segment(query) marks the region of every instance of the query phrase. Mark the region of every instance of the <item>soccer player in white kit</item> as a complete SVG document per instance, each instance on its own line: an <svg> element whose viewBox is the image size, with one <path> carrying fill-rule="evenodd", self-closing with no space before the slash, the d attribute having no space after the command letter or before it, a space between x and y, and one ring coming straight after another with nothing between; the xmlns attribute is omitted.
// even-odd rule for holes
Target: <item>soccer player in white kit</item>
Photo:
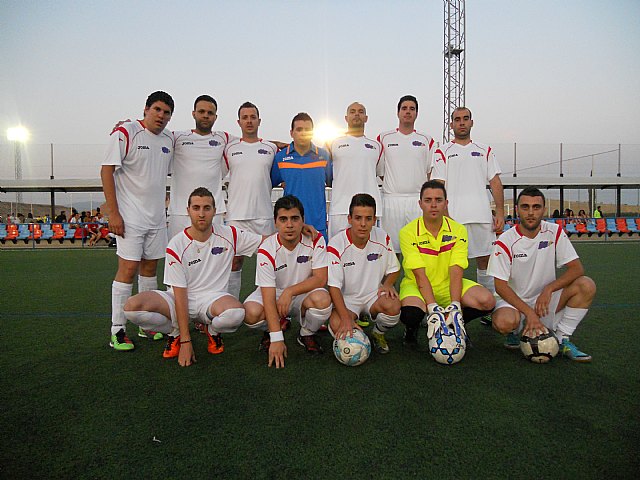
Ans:
<svg viewBox="0 0 640 480"><path fill-rule="evenodd" d="M373 197L377 205L382 205L380 191L378 184L376 171L382 152L382 146L375 140L365 136L365 125L368 119L365 107L357 101L348 106L345 118L348 127L347 134L332 141L329 148L332 158L333 177L328 229L330 238L349 226L348 218L349 212L349 206L353 196L358 193L368 193Z"/></svg>
<svg viewBox="0 0 640 480"><path fill-rule="evenodd" d="M343 338L347 335L351 335L356 325L356 319L360 313L370 314L375 323L372 334L374 348L381 354L389 353L389 347L384 333L398 324L400 317L400 301L394 285L400 273L400 266L388 234L383 230L374 226L376 219L376 203L374 198L366 193L360 193L353 196L349 208L348 220L350 227L331 238L327 249L329 256L329 290L334 307L330 320L330 332L337 338Z"/></svg>
<svg viewBox="0 0 640 480"><path fill-rule="evenodd" d="M431 172L431 178L445 183L449 200L448 215L466 227L469 241L468 248L469 258L475 258L477 267L477 282L495 294L493 278L486 271L493 243L497 233L501 233L504 226L504 195L503 186L499 176L501 169L490 146L472 141L470 135L473 124L471 111L466 106L454 109L450 126L454 134L454 140L436 149L433 159L433 168ZM495 202L495 218L492 214L486 186L489 185Z"/></svg>
<svg viewBox="0 0 640 480"><path fill-rule="evenodd" d="M274 233L275 229L272 217L271 190L272 192L270 174L277 147L274 143L259 138L258 131L261 121L258 108L250 102L245 102L238 109L238 123L242 132L242 137L231 140L224 151L223 177L229 172L228 197L226 223L241 229L268 236ZM234 258L228 291L238 299L240 293L243 256L238 256Z"/></svg>
<svg viewBox="0 0 640 480"><path fill-rule="evenodd" d="M269 328L265 331L260 348L268 352L268 366L274 365L278 368L284 367L284 359L287 355L280 319L289 315L300 320L300 333L297 339L307 352L313 354L323 353L317 338L316 333L329 317L331 312L331 299L328 292L323 288L327 281L327 256L325 240L322 234L317 231L313 237L303 234L304 207L298 197L287 195L277 200L274 207L274 216L277 233L266 239L258 250L256 269L256 283L258 287L244 302L246 313L245 323L252 328Z"/></svg>
<svg viewBox="0 0 640 480"><path fill-rule="evenodd" d="M383 196L383 205L381 223L382 227L391 237L395 251L400 253L399 236L400 229L422 213L415 199L427 177L431 163L432 152L434 145L433 138L414 129L418 113L418 100L413 96L407 95L400 98L397 107L399 126L394 130L382 133L378 137L378 141L383 146L382 156L378 164L377 174L383 178L382 188Z"/></svg>
<svg viewBox="0 0 640 480"><path fill-rule="evenodd" d="M165 129L173 113L174 103L170 95L158 90L147 97L143 120L121 124L112 132L101 170L101 178L106 201L109 209L109 228L117 237L118 270L112 285L112 320L110 344L116 351L126 351L134 349L134 345L126 334L126 320L123 310L124 304L131 295L134 277L138 274L138 291L142 292L157 289L157 261L163 257L167 242L165 207L166 183L173 155L173 134Z"/></svg>
<svg viewBox="0 0 640 480"><path fill-rule="evenodd" d="M191 192L199 186L205 186L213 192L217 212L213 224L222 224L226 209L222 187L224 150L228 143L236 138L223 131L211 131L217 118L217 101L209 95L201 95L195 100L192 115L195 121L195 129L187 131L175 131L175 148L171 181L169 212L169 239L191 225L190 217L185 213L187 209L187 200Z"/></svg>
<svg viewBox="0 0 640 480"><path fill-rule="evenodd" d="M520 223L501 235L496 242L489 262L488 273L495 278L496 291L501 297L492 316L493 329L507 336L506 347L516 349L519 343L516 333L534 337L552 330L560 344L560 352L572 360L579 362L591 362L591 356L581 351L570 341L570 337L587 313L596 292L596 286L592 279L584 275L584 270L576 252L561 226L541 220L545 212L545 198L541 191L533 187L528 187L521 191L517 199L517 210ZM566 270L556 279L556 269L565 266Z"/></svg>
<svg viewBox="0 0 640 480"><path fill-rule="evenodd" d="M190 321L205 324L208 338L208 353L219 354L225 350L221 334L235 332L244 320L245 312L240 302L226 291L232 261L235 255L250 255L255 252L263 238L259 235L237 229L232 226L212 224L216 212L213 194L207 188L199 187L193 191L188 200L188 211L192 224L182 232L172 238L166 250L164 283L171 288L167 291L156 290L142 293L130 298L125 305L126 318L143 328L159 331L169 335L163 355L166 359L178 357L180 366L188 366L196 360L189 328Z"/></svg>

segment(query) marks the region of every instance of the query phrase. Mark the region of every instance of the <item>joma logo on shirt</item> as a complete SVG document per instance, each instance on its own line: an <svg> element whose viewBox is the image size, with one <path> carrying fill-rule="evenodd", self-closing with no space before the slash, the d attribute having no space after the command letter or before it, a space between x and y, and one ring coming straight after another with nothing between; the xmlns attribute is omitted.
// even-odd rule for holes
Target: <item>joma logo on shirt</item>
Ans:
<svg viewBox="0 0 640 480"><path fill-rule="evenodd" d="M513 258L527 258L527 254L525 253L521 253L519 254L515 254L514 253Z"/></svg>
<svg viewBox="0 0 640 480"><path fill-rule="evenodd" d="M349 146L348 142L347 144L342 144L337 146L338 150L340 148L348 147Z"/></svg>
<svg viewBox="0 0 640 480"><path fill-rule="evenodd" d="M286 263L276 268L275 271L278 271L287 267L287 264Z"/></svg>
<svg viewBox="0 0 640 480"><path fill-rule="evenodd" d="M150 150L150 147L145 145L141 145L136 148L139 150Z"/></svg>
<svg viewBox="0 0 640 480"><path fill-rule="evenodd" d="M202 260L198 258L198 259L193 260L188 262L188 266L191 266L198 263L202 261Z"/></svg>
<svg viewBox="0 0 640 480"><path fill-rule="evenodd" d="M237 155L241 155L244 153L240 151L237 152L233 152L231 155L232 157Z"/></svg>
<svg viewBox="0 0 640 480"><path fill-rule="evenodd" d="M343 264L343 267L354 266L355 266L355 262L347 262Z"/></svg>
<svg viewBox="0 0 640 480"><path fill-rule="evenodd" d="M193 145L194 143L190 141L185 141L181 143L182 146L187 145Z"/></svg>

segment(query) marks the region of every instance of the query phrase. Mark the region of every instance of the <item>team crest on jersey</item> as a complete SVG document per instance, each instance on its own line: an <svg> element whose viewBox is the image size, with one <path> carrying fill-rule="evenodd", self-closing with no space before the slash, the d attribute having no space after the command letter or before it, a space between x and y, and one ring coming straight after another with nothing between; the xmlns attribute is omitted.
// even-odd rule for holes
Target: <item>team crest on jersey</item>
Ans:
<svg viewBox="0 0 640 480"><path fill-rule="evenodd" d="M213 255L217 255L221 254L228 249L224 248L226 247L213 247L211 250L211 254Z"/></svg>
<svg viewBox="0 0 640 480"><path fill-rule="evenodd" d="M555 242L551 241L541 241L538 246L538 249L543 249L551 246Z"/></svg>
<svg viewBox="0 0 640 480"><path fill-rule="evenodd" d="M471 156L476 157L481 157L485 155L483 153L474 151L475 152L471 152Z"/></svg>
<svg viewBox="0 0 640 480"><path fill-rule="evenodd" d="M417 140L416 140L412 142L412 145L415 146L419 147L421 146L425 146L425 144L424 143Z"/></svg>
<svg viewBox="0 0 640 480"><path fill-rule="evenodd" d="M162 147L162 152L166 154L170 153L170 149L166 147Z"/></svg>
<svg viewBox="0 0 640 480"><path fill-rule="evenodd" d="M366 143L364 144L365 148L371 149L375 149L376 148L372 145L368 143Z"/></svg>
<svg viewBox="0 0 640 480"><path fill-rule="evenodd" d="M256 152L259 154L265 155L269 154L269 151L268 151L264 149L260 149Z"/></svg>
<svg viewBox="0 0 640 480"><path fill-rule="evenodd" d="M448 242L453 240L457 237L455 237L451 235L443 235L442 240L442 242Z"/></svg>
<svg viewBox="0 0 640 480"><path fill-rule="evenodd" d="M370 261L374 261L380 258L382 255L378 253L371 253L367 255L367 260Z"/></svg>
<svg viewBox="0 0 640 480"><path fill-rule="evenodd" d="M297 257L297 263L306 263L309 261L310 257L306 255L302 255Z"/></svg>
<svg viewBox="0 0 640 480"><path fill-rule="evenodd" d="M215 147L215 146L219 146L220 144L221 143L217 141L212 139L212 140L209 141L209 145Z"/></svg>

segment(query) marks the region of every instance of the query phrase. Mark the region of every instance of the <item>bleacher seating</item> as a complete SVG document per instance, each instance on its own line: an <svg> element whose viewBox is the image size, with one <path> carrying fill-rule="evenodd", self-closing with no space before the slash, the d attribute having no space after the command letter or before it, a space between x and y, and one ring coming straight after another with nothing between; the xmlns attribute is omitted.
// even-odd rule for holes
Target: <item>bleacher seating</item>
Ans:
<svg viewBox="0 0 640 480"><path fill-rule="evenodd" d="M615 233L619 234L619 236L621 236L621 232L619 231L617 227L616 220L613 218L606 218L606 227L609 232L610 236L611 235Z"/></svg>
<svg viewBox="0 0 640 480"><path fill-rule="evenodd" d="M635 220L631 218L626 218L626 222L627 228L628 229L630 233L640 233L640 229L638 224L636 223L638 219Z"/></svg>
<svg viewBox="0 0 640 480"><path fill-rule="evenodd" d="M629 229L627 228L627 224L625 219L623 218L616 218L615 222L617 228L621 235L624 233L626 233L630 235Z"/></svg>
<svg viewBox="0 0 640 480"><path fill-rule="evenodd" d="M599 218L597 219L596 220L596 228L600 234L604 234L607 233L607 227L606 222L604 218Z"/></svg>

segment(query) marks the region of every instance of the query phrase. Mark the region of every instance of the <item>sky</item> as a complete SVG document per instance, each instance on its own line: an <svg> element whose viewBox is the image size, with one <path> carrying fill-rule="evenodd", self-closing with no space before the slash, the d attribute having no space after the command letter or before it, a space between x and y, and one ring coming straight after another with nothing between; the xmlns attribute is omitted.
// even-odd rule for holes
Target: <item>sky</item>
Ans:
<svg viewBox="0 0 640 480"><path fill-rule="evenodd" d="M420 101L416 128L441 141L443 124L443 0L381 2L377 0L251 1L64 1L1 0L0 9L0 131L21 123L31 131L23 168L24 178L41 178L49 175L49 143L56 145L55 174L59 177L96 178L109 132L118 119L141 117L146 96L157 89L169 92L177 104L169 129L191 129L193 100L204 92L218 99L218 120L214 128L237 134L237 107L248 99L259 106L262 119L261 137L289 141L290 120L299 110L309 112L317 124L326 120L343 127L346 106L356 100L366 105L369 116L366 133L371 137L397 126L396 105L400 96L413 93ZM475 122L472 138L490 144L595 144L591 151L604 151L617 143L640 145L640 133L634 120L640 109L640 0L538 0L471 0L466 2L466 104L472 109ZM0 179L13 177L12 150L3 133L0 137ZM503 170L510 170L510 159L504 158Z"/></svg>

